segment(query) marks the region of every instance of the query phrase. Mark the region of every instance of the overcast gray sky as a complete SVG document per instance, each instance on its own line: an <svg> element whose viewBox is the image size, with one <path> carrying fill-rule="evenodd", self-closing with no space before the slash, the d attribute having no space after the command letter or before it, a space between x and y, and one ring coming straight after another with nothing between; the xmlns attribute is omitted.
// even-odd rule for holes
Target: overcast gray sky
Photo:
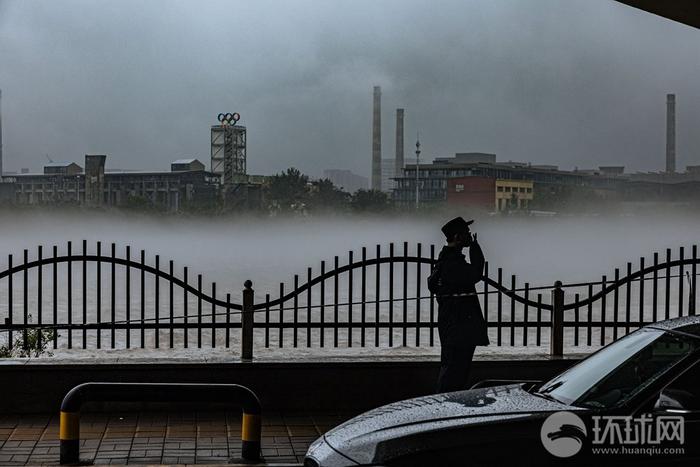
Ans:
<svg viewBox="0 0 700 467"><path fill-rule="evenodd" d="M41 169L47 152L52 159L82 162L85 153L108 153L107 168L168 169L170 160L194 155L209 165L209 128L219 112L239 111L248 130L248 172L270 174L293 165L314 176L326 168L347 168L367 176L370 170L372 85L383 86L383 157L393 157L394 108L406 108L406 147L410 152L419 129L425 157L446 156L465 151L496 152L499 159L555 164L568 168L621 163L633 170L662 170L665 144L665 93L677 93L678 167L700 162L700 31L608 0L334 1L72 1L0 0L0 61L6 170Z"/></svg>

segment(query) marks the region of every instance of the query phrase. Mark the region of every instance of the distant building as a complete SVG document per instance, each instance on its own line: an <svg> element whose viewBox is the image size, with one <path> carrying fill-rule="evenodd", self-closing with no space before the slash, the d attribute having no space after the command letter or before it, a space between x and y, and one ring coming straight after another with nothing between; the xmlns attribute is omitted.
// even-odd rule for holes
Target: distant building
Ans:
<svg viewBox="0 0 700 467"><path fill-rule="evenodd" d="M624 166L600 166L599 168L602 174L609 175L613 175L620 176L624 174Z"/></svg>
<svg viewBox="0 0 700 467"><path fill-rule="evenodd" d="M381 161L381 190L389 193L393 191L395 183L394 181L395 175L395 159L391 159L383 158Z"/></svg>
<svg viewBox="0 0 700 467"><path fill-rule="evenodd" d="M167 210L178 211L184 203L191 202L214 203L219 196L220 176L203 170L201 162L194 160L189 162L177 161L172 164L170 172L144 171L112 172L104 170L106 155L86 155L85 173L74 163L47 164L41 174L24 173L6 177L5 181L13 184L14 194L13 200L15 204L73 204L99 206L126 206L133 200L138 199ZM188 163L191 169L184 170Z"/></svg>
<svg viewBox="0 0 700 467"><path fill-rule="evenodd" d="M614 195L619 192L627 178L603 173L593 175L579 171L564 171L553 165L536 165L520 162L496 162L495 154L477 153L459 153L453 158L435 158L432 163L420 164L417 169L415 164L407 164L401 176L396 178L397 186L393 193L393 199L399 206L415 206L416 192L416 169L418 172L419 200L421 204L447 203L448 181L453 178L479 177L497 180L519 180L532 182L533 193L541 191L551 192L563 186L574 187L584 187L592 189L602 196Z"/></svg>
<svg viewBox="0 0 700 467"><path fill-rule="evenodd" d="M73 175L81 173L83 169L78 164L71 162L54 162L48 164L44 166L44 174L51 175Z"/></svg>
<svg viewBox="0 0 700 467"><path fill-rule="evenodd" d="M323 178L329 179L337 187L349 193L353 193L360 189L368 189L369 185L369 181L368 178L354 173L349 170L341 169L326 169L323 173Z"/></svg>
<svg viewBox="0 0 700 467"><path fill-rule="evenodd" d="M448 179L446 200L448 205L457 206L490 212L494 211L499 212L504 211L527 210L533 198L533 182L528 180L516 180L498 179L486 177L473 176Z"/></svg>
<svg viewBox="0 0 700 467"><path fill-rule="evenodd" d="M533 199L533 182L530 180L519 180L497 179L495 182L495 210L498 212L520 210L528 210Z"/></svg>
<svg viewBox="0 0 700 467"><path fill-rule="evenodd" d="M220 125L211 125L210 136L211 163L210 168L212 173L220 176L221 183L228 185L234 184L237 176L247 175L247 131L245 126L227 124L222 122Z"/></svg>
<svg viewBox="0 0 700 467"><path fill-rule="evenodd" d="M496 188L495 179L486 177L475 177L466 177L452 178L447 181L447 189L446 200L448 205L462 207L484 211L493 211L495 207Z"/></svg>
<svg viewBox="0 0 700 467"><path fill-rule="evenodd" d="M434 163L468 164L476 164L480 163L489 164L496 164L496 155L491 153L469 152L467 153L456 153L453 158L435 158ZM415 160L411 163L415 164Z"/></svg>
<svg viewBox="0 0 700 467"><path fill-rule="evenodd" d="M182 160L177 160L171 163L171 172L192 171L205 171L205 165L197 159L180 159Z"/></svg>
<svg viewBox="0 0 700 467"><path fill-rule="evenodd" d="M381 164L381 180L382 191L383 191L391 194L396 187L396 163L395 159L382 159ZM414 158L404 158L404 164L416 164L416 159Z"/></svg>

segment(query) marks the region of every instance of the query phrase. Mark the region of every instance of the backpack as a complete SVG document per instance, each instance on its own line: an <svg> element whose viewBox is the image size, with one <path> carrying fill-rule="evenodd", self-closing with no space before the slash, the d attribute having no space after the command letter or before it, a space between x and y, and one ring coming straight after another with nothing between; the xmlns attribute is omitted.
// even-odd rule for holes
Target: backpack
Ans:
<svg viewBox="0 0 700 467"><path fill-rule="evenodd" d="M441 275L441 271L442 261L437 261L434 266L430 274L427 279L427 283L428 289L432 294L439 294L442 286Z"/></svg>

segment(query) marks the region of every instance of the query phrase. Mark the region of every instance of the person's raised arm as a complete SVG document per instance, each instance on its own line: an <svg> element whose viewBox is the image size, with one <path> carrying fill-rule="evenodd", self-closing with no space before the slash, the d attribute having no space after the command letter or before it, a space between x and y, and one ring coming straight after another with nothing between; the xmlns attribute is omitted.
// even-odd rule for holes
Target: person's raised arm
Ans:
<svg viewBox="0 0 700 467"><path fill-rule="evenodd" d="M482 278L485 264L485 260L483 252L477 240L477 234L475 233L473 237L473 240L469 248L470 263L474 270L473 274L479 277L473 282L478 282Z"/></svg>

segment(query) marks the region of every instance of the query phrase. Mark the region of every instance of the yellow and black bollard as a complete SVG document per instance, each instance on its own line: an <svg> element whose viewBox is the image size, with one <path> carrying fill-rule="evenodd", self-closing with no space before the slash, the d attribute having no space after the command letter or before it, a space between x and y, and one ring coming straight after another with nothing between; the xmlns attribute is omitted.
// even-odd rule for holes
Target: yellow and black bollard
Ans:
<svg viewBox="0 0 700 467"><path fill-rule="evenodd" d="M260 460L261 440L261 418L259 413L246 413L244 410L242 421L242 434L241 438L242 442L242 458L247 461L256 461Z"/></svg>
<svg viewBox="0 0 700 467"><path fill-rule="evenodd" d="M261 448L261 408L259 400L253 391L244 386L233 384L162 383L129 383L91 382L76 386L66 394L61 405L60 420L60 464L79 464L80 432L79 428L80 408L84 402L110 401L117 402L184 402L188 401L227 402L241 407L243 412L242 435L242 457L244 461L259 461Z"/></svg>
<svg viewBox="0 0 700 467"><path fill-rule="evenodd" d="M79 412L70 412L60 411L60 418L59 434L60 444L60 464L75 464L79 462L79 447L80 439L79 420L80 416Z"/></svg>

